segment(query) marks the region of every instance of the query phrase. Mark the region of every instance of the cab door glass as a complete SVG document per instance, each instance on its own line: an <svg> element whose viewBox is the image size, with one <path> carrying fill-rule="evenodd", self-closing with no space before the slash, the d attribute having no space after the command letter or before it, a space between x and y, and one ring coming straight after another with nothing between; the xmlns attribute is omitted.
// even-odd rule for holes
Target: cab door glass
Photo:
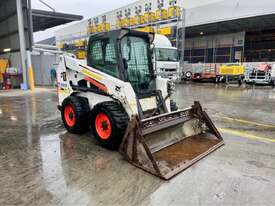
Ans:
<svg viewBox="0 0 275 206"><path fill-rule="evenodd" d="M137 92L149 88L152 76L150 72L150 68L148 58L148 44L143 38L137 37L128 36L128 37L123 38L121 42L122 54L124 61L127 65L127 69L129 81Z"/></svg>
<svg viewBox="0 0 275 206"><path fill-rule="evenodd" d="M117 78L119 78L119 73L117 60L115 47L114 42L110 39L104 39L100 40L97 40L92 42L89 48L89 52L88 65L92 67Z"/></svg>

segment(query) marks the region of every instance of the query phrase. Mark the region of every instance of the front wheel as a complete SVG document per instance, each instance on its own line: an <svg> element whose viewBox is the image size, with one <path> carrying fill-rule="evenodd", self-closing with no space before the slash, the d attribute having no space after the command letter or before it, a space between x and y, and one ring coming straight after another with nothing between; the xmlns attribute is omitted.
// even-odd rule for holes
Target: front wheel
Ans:
<svg viewBox="0 0 275 206"><path fill-rule="evenodd" d="M129 121L127 113L125 111L118 103L114 102L105 102L95 106L91 113L91 127L94 134L95 138L99 143L101 146L107 149L112 150L117 150L120 145Z"/></svg>

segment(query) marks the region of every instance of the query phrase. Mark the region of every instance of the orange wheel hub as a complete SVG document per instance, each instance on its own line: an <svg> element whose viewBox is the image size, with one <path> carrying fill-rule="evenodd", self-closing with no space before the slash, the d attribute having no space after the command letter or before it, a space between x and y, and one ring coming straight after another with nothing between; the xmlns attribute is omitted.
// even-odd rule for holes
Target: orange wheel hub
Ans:
<svg viewBox="0 0 275 206"><path fill-rule="evenodd" d="M102 113L99 113L96 117L95 122L95 126L97 133L101 139L102 138L103 140L107 140L110 136L112 131L111 123L109 118L106 114Z"/></svg>
<svg viewBox="0 0 275 206"><path fill-rule="evenodd" d="M72 106L73 105L66 105L64 111L64 117L66 122L69 127L73 127L75 125L76 121L76 117L75 112Z"/></svg>

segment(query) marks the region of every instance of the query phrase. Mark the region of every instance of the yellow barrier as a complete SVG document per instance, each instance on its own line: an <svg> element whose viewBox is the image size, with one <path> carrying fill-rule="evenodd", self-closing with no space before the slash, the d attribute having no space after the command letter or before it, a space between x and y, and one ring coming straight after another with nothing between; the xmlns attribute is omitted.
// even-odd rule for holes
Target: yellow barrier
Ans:
<svg viewBox="0 0 275 206"><path fill-rule="evenodd" d="M153 12L148 12L144 14L145 20L146 23L153 22L155 21L156 17L155 18L155 13Z"/></svg>
<svg viewBox="0 0 275 206"><path fill-rule="evenodd" d="M121 20L119 18L116 22L116 26L117 30L119 28L121 28Z"/></svg>
<svg viewBox="0 0 275 206"><path fill-rule="evenodd" d="M87 55L86 51L76 51L76 55L77 59L86 59Z"/></svg>
<svg viewBox="0 0 275 206"><path fill-rule="evenodd" d="M98 32L97 31L97 26L90 26L88 29L88 31L90 34Z"/></svg>
<svg viewBox="0 0 275 206"><path fill-rule="evenodd" d="M180 17L181 13L181 10L179 6L171 6L173 7L169 7L168 10L168 18L173 18Z"/></svg>
<svg viewBox="0 0 275 206"><path fill-rule="evenodd" d="M164 35L168 36L166 35L171 35L172 33L172 28L170 27L164 27L159 29L155 32L158 34Z"/></svg>
<svg viewBox="0 0 275 206"><path fill-rule="evenodd" d="M35 87L34 80L33 69L31 65L28 70L29 82L29 87L31 91L34 91Z"/></svg>
<svg viewBox="0 0 275 206"><path fill-rule="evenodd" d="M157 21L164 20L168 18L168 14L167 10L163 9L160 10L159 8L156 12L155 16L155 20Z"/></svg>
<svg viewBox="0 0 275 206"><path fill-rule="evenodd" d="M110 31L111 28L110 23L104 23L102 24L103 26L103 30L106 31Z"/></svg>
<svg viewBox="0 0 275 206"><path fill-rule="evenodd" d="M59 43L58 46L59 49L64 49L65 45L65 43Z"/></svg>
<svg viewBox="0 0 275 206"><path fill-rule="evenodd" d="M9 65L9 60L7 59L0 59L0 71L1 73L5 73L5 72Z"/></svg>
<svg viewBox="0 0 275 206"><path fill-rule="evenodd" d="M220 67L219 70L219 74L222 75L243 75L245 71L245 67L241 65L224 65Z"/></svg>
<svg viewBox="0 0 275 206"><path fill-rule="evenodd" d="M102 32L103 30L103 24L99 24L98 26L97 24L97 32Z"/></svg>
<svg viewBox="0 0 275 206"><path fill-rule="evenodd" d="M147 27L137 28L136 30L141 32L154 33L154 29L148 26Z"/></svg>
<svg viewBox="0 0 275 206"><path fill-rule="evenodd" d="M135 20L135 19L136 18L133 17L129 18L129 26L133 26L136 25Z"/></svg>
<svg viewBox="0 0 275 206"><path fill-rule="evenodd" d="M141 15L138 15L134 17L133 22L134 20L134 25L146 24L145 23L145 16Z"/></svg>
<svg viewBox="0 0 275 206"><path fill-rule="evenodd" d="M110 31L111 25L110 27L110 23L102 23L97 25L97 30L94 32L92 33L101 32Z"/></svg>
<svg viewBox="0 0 275 206"><path fill-rule="evenodd" d="M27 58L28 72L27 70L28 75L28 79L29 87L31 91L34 91L35 87L35 83L33 69L31 59L31 52L29 51L27 51Z"/></svg>
<svg viewBox="0 0 275 206"><path fill-rule="evenodd" d="M84 40L76 40L78 41L74 41L76 42L74 43L76 47L85 47L86 43L86 41Z"/></svg>
<svg viewBox="0 0 275 206"><path fill-rule="evenodd" d="M145 16L144 15L140 15L139 18L139 24L145 24Z"/></svg>
<svg viewBox="0 0 275 206"><path fill-rule="evenodd" d="M129 19L127 18L123 18L125 19L121 19L121 27L129 27L130 25Z"/></svg>
<svg viewBox="0 0 275 206"><path fill-rule="evenodd" d="M0 82L3 82L3 76L2 73L3 75L6 71L6 70L9 66L9 60L7 59L0 59Z"/></svg>

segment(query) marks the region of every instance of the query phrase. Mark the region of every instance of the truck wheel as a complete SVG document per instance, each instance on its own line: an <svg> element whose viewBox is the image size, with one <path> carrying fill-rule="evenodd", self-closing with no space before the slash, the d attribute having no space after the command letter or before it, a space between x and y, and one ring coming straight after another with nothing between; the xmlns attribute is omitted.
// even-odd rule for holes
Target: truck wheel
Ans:
<svg viewBox="0 0 275 206"><path fill-rule="evenodd" d="M86 99L82 97L72 96L70 96L63 101L62 105L62 109L61 113L63 122L66 129L70 132L75 134L79 134L87 132L89 127L89 113L90 111L88 103Z"/></svg>
<svg viewBox="0 0 275 206"><path fill-rule="evenodd" d="M187 71L185 74L185 76L187 80L191 80L192 76L192 72L191 71Z"/></svg>
<svg viewBox="0 0 275 206"><path fill-rule="evenodd" d="M220 81L220 76L216 76L215 81L215 83L219 83Z"/></svg>
<svg viewBox="0 0 275 206"><path fill-rule="evenodd" d="M101 146L107 149L112 150L117 150L120 145L126 129L127 128L129 119L127 114L123 108L118 104L115 102L105 102L95 106L91 113L91 127L94 134L95 138L99 143Z"/></svg>

